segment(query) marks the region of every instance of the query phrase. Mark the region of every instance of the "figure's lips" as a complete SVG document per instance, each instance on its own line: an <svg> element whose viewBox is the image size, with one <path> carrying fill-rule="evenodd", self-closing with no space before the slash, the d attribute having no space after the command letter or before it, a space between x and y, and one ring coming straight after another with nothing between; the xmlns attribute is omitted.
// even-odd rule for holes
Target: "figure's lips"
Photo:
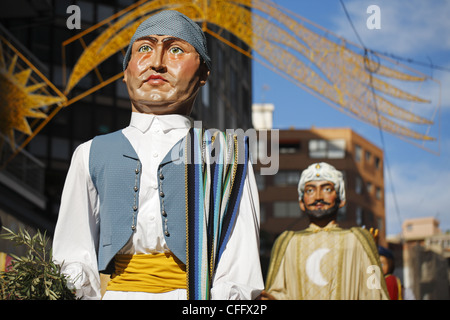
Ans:
<svg viewBox="0 0 450 320"><path fill-rule="evenodd" d="M166 82L167 80L163 77L159 75L152 75L145 81L149 82L154 83Z"/></svg>
<svg viewBox="0 0 450 320"><path fill-rule="evenodd" d="M311 204L307 207L313 208L317 210L319 210L325 208L326 205L322 203L317 203L319 204Z"/></svg>
<svg viewBox="0 0 450 320"><path fill-rule="evenodd" d="M307 206L312 207L314 207L320 209L328 205L329 205L331 204L327 202L322 200L317 200Z"/></svg>

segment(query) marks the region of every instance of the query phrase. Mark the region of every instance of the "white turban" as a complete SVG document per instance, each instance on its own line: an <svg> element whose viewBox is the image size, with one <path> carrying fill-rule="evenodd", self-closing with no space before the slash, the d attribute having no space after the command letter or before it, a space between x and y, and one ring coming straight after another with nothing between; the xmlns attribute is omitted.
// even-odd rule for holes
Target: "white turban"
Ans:
<svg viewBox="0 0 450 320"><path fill-rule="evenodd" d="M298 186L299 200L301 200L304 192L305 184L310 181L329 181L333 183L337 194L341 202L346 201L345 192L345 185L343 175L340 171L336 170L335 167L324 162L311 164L307 169L302 172L300 180Z"/></svg>

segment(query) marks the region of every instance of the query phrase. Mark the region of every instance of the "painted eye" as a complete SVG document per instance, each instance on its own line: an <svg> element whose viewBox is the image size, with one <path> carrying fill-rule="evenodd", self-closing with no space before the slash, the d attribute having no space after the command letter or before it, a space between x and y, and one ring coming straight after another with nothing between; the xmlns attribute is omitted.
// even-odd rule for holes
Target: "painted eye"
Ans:
<svg viewBox="0 0 450 320"><path fill-rule="evenodd" d="M169 52L176 55L183 53L185 52L180 48L178 47L173 47L171 48L170 48Z"/></svg>
<svg viewBox="0 0 450 320"><path fill-rule="evenodd" d="M138 52L149 52L151 51L151 47L147 45L141 45L143 46L139 47Z"/></svg>

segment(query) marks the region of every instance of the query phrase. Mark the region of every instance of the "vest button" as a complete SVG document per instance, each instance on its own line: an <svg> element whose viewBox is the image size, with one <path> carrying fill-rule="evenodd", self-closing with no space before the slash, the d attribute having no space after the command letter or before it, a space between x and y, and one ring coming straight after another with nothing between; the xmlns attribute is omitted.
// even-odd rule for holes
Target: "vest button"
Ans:
<svg viewBox="0 0 450 320"><path fill-rule="evenodd" d="M136 186L134 186L134 191L137 192L138 191L138 187Z"/></svg>
<svg viewBox="0 0 450 320"><path fill-rule="evenodd" d="M136 175L137 174L139 174L139 169L137 167L135 170Z"/></svg>
<svg viewBox="0 0 450 320"><path fill-rule="evenodd" d="M163 209L162 214L165 218L167 215L166 211L164 210Z"/></svg>
<svg viewBox="0 0 450 320"><path fill-rule="evenodd" d="M136 228L133 224L131 228L133 230L133 232Z"/></svg>
<svg viewBox="0 0 450 320"><path fill-rule="evenodd" d="M164 176L161 172L159 176L160 180L163 180L164 178Z"/></svg>
<svg viewBox="0 0 450 320"><path fill-rule="evenodd" d="M160 197L164 197L164 193L161 191L160 193Z"/></svg>
<svg viewBox="0 0 450 320"><path fill-rule="evenodd" d="M136 210L138 209L136 205L134 205L133 208L134 211L138 211Z"/></svg>
<svg viewBox="0 0 450 320"><path fill-rule="evenodd" d="M166 236L169 236L170 234L167 230L164 232Z"/></svg>

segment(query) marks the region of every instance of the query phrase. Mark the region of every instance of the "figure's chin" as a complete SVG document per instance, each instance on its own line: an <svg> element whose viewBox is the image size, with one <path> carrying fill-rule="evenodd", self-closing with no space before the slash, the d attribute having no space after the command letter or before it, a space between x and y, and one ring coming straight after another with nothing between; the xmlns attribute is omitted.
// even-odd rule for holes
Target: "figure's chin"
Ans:
<svg viewBox="0 0 450 320"><path fill-rule="evenodd" d="M161 93L155 92L152 92L141 95L141 96L139 100L140 104L152 106L152 105L159 106L166 104L171 100L167 95Z"/></svg>
<svg viewBox="0 0 450 320"><path fill-rule="evenodd" d="M141 113L153 114L158 115L176 114L185 115L189 115L190 110L188 105L184 104L179 104L155 103L151 103L147 100L145 104L141 104L133 105L133 111Z"/></svg>
<svg viewBox="0 0 450 320"><path fill-rule="evenodd" d="M321 210L306 210L306 215L307 213L308 217L316 220L324 220L333 216L336 212L337 211L333 208L329 208L331 209Z"/></svg>

